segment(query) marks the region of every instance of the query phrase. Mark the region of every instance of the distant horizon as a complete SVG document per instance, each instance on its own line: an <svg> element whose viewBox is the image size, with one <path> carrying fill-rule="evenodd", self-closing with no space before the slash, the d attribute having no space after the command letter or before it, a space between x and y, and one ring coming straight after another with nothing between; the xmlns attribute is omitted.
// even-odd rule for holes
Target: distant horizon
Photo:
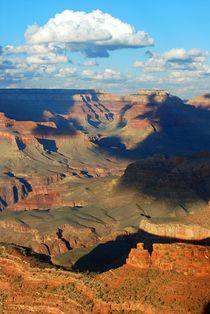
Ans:
<svg viewBox="0 0 210 314"><path fill-rule="evenodd" d="M117 92L114 93L110 91L106 90L95 89L89 88L85 89L85 88L78 89L72 88L41 88L37 87L33 88L29 87L24 87L26 88L0 88L0 91L5 91L28 90L41 90L48 91L52 90L53 91L73 91L78 92L76 91L91 92L91 91L94 92L101 94L109 94L126 96L127 95L138 95L139 93L139 91L144 91L142 90L149 91L162 91L167 93L171 95L178 96L175 94L173 94L168 91L169 90L150 88L151 89L144 88L140 89L135 92L128 94L117 93ZM197 95L197 96L201 96L205 95L205 93L201 95ZM207 92L206 94L208 94ZM182 98L181 96L180 98Z"/></svg>

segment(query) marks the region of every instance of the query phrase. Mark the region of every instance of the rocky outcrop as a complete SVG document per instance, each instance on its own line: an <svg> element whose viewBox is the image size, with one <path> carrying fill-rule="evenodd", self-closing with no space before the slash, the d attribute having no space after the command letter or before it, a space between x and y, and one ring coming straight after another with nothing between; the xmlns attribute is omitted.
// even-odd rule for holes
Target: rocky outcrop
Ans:
<svg viewBox="0 0 210 314"><path fill-rule="evenodd" d="M10 142L11 143L15 143L15 136L9 132L4 132L0 131L0 140L6 140Z"/></svg>
<svg viewBox="0 0 210 314"><path fill-rule="evenodd" d="M132 249L130 253L126 262L128 265L136 267L142 270L154 267L159 269L162 271L171 271L173 270L179 273L183 273L184 275L209 276L210 274L210 248L207 246L202 246L183 243L167 244L154 244L151 256L148 251L144 249L143 244L138 242L136 249Z"/></svg>
<svg viewBox="0 0 210 314"><path fill-rule="evenodd" d="M13 221L1 220L0 223L0 232L1 242L13 244L31 248L34 252L48 256L52 256L64 253L72 249L82 247L90 246L95 244L99 240L93 229L85 227L75 227L67 224L63 224L59 226L55 226L53 232L42 232L37 229L31 227L25 223Z"/></svg>
<svg viewBox="0 0 210 314"><path fill-rule="evenodd" d="M5 209L9 211L27 210L40 209L47 209L57 204L61 204L60 195L56 190L58 183L66 176L63 174L56 174L47 176L37 177L32 177L32 178L16 176L15 174L8 172L4 179L1 179L0 196L0 208L1 210Z"/></svg>
<svg viewBox="0 0 210 314"><path fill-rule="evenodd" d="M117 312L153 314L168 314L177 313L184 314L188 313L193 314L200 314L207 313L210 288L209 283L209 276L198 275L187 272L179 272L172 270L163 271L156 267L144 269L128 265L102 273L82 273L75 273L52 267L44 256L32 254L25 249L11 246L0 246L0 311L6 313L28 313L32 312L37 313L94 313L109 314L113 312Z"/></svg>
<svg viewBox="0 0 210 314"><path fill-rule="evenodd" d="M207 227L201 225L191 224L193 223L189 224L183 222L177 223L179 222L158 223L152 222L149 220L143 219L140 223L139 228L151 234L156 235L162 237L190 240L201 240L205 239L210 238L210 229Z"/></svg>
<svg viewBox="0 0 210 314"><path fill-rule="evenodd" d="M1 211L7 208L8 207L12 206L23 200L27 197L31 190L30 186L27 182L26 180L16 177L11 177L9 178L5 176L1 178L0 195L0 209Z"/></svg>
<svg viewBox="0 0 210 314"><path fill-rule="evenodd" d="M0 128L9 128L13 126L15 121L15 120L7 118L3 112L0 112Z"/></svg>
<svg viewBox="0 0 210 314"><path fill-rule="evenodd" d="M73 168L73 172L77 173L77 175L82 177L83 176L85 175L91 177L104 177L115 176L119 176L123 174L125 166L122 165L122 168L120 165L116 167L108 167L94 166L96 167L90 166L85 166L85 165L82 167L75 167Z"/></svg>
<svg viewBox="0 0 210 314"><path fill-rule="evenodd" d="M199 107L210 110L210 94L209 93L199 96L195 96L188 100L187 103L187 104L197 107Z"/></svg>

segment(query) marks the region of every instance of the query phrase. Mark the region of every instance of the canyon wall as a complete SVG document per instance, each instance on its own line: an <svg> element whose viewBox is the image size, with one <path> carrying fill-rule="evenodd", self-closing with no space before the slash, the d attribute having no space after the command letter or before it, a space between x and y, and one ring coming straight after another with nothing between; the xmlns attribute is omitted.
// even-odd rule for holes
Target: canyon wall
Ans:
<svg viewBox="0 0 210 314"><path fill-rule="evenodd" d="M173 270L179 273L183 273L184 275L209 276L210 274L210 248L207 246L202 246L183 243L167 244L153 244L153 247L151 255L149 253L144 247L142 243L138 243L136 249L132 249L126 261L127 265L135 267L141 270L150 268L154 267L159 269L164 272Z"/></svg>
<svg viewBox="0 0 210 314"><path fill-rule="evenodd" d="M171 222L171 221L163 223L157 223L149 221L150 220L143 219L140 223L139 228L151 234L163 237L178 239L189 240L201 240L205 239L210 238L210 231L209 227L207 227L193 223L189 224L182 222Z"/></svg>

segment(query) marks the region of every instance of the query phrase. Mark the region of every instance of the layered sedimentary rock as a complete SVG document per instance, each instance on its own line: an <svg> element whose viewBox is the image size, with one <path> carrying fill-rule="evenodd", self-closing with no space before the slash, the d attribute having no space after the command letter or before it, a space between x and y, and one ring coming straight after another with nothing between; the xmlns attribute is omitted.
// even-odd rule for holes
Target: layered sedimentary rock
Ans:
<svg viewBox="0 0 210 314"><path fill-rule="evenodd" d="M183 264L179 264L181 272L173 269L161 270L155 266L147 268L139 268L128 265L102 273L87 273L81 274L75 273L54 267L46 262L38 261L44 256L28 256L27 251L22 248L0 246L0 311L7 313L17 313L21 312L28 313L32 312L37 313L43 312L50 313L98 313L108 314L113 312L120 313L124 312L129 313L166 314L178 313L183 314L189 313L194 314L199 314L208 313L208 302L210 288L209 283L209 275L204 277L205 269L203 274L196 273L198 264L195 263L195 272L191 273L183 268ZM160 257L156 257L156 261L162 260L161 253L161 249L159 246L158 252ZM183 255L181 255L180 263L183 260ZM172 257L177 260L177 255ZM187 265L192 262L190 254L190 261ZM173 253L176 254L178 247ZM171 261L174 265L175 260Z"/></svg>
<svg viewBox="0 0 210 314"><path fill-rule="evenodd" d="M60 225L54 228L54 232L39 232L38 230L26 225L23 223L21 224L14 221L0 221L0 229L1 241L7 243L14 243L17 245L23 246L31 248L34 252L48 256L52 256L63 253L67 252L69 250L83 246L83 247L95 244L98 240L97 236L91 228L80 227L76 227L66 224Z"/></svg>
<svg viewBox="0 0 210 314"><path fill-rule="evenodd" d="M30 186L27 182L26 180L21 180L21 178L14 177L10 178L6 176L2 176L2 178L0 178L1 185L0 186L0 209L1 211L10 206L13 206L14 204L22 201L27 197L31 190Z"/></svg>
<svg viewBox="0 0 210 314"><path fill-rule="evenodd" d="M19 129L20 133L24 132L24 128L29 129L29 124L33 127L30 121L34 121L34 129L35 133L47 138L50 134L56 136L64 134L69 135L79 130L83 132L88 132L89 136L95 138L100 135L97 142L100 146L106 144L113 142L118 143L118 150L125 145L124 150L130 150L129 157L139 155L147 155L154 152L171 153L180 153L198 151L204 148L210 135L207 126L209 119L209 113L204 114L204 112L198 108L184 104L182 100L164 91L154 90L142 90L135 94L122 96L89 90L71 90L67 91L57 90L19 90L7 91L3 90L0 96L0 111L4 112L6 117L10 118L9 124ZM198 141L199 137L206 135L202 142ZM19 121L24 120L27 124L15 122L14 119ZM168 145L172 140L175 145ZM189 139L194 136L194 142ZM106 139L105 143L99 140ZM141 147L135 147L142 143Z"/></svg>
<svg viewBox="0 0 210 314"><path fill-rule="evenodd" d="M12 211L21 210L44 209L50 208L56 200L56 196L59 199L58 191L56 194L57 184L66 176L63 174L56 174L47 176L37 177L31 177L17 176L11 172L7 172L0 180L1 184L0 189L0 209L4 211L4 209ZM62 202L57 201L59 205Z"/></svg>
<svg viewBox="0 0 210 314"><path fill-rule="evenodd" d="M173 270L179 273L183 273L185 275L204 276L210 276L210 248L207 246L202 246L183 243L167 244L153 244L153 249L151 255L149 254L148 250L144 249L143 244L138 242L136 249L132 249L129 255L126 263L131 266L136 267L140 269L146 269L154 267L159 269L162 271L169 271Z"/></svg>
<svg viewBox="0 0 210 314"><path fill-rule="evenodd" d="M210 238L210 231L209 226L204 226L197 224L187 223L187 221L179 222L172 222L158 223L152 222L148 220L143 219L140 223L139 228L151 234L156 235L162 237L172 238L175 239L196 240L201 240L205 239Z"/></svg>
<svg viewBox="0 0 210 314"><path fill-rule="evenodd" d="M22 180L27 183L28 190L28 194L24 196L24 194L20 200L17 200L12 203L8 204L7 210L9 211L26 210L40 209L38 210L47 209L57 205L62 204L60 197L58 183L65 178L64 174L54 174L47 176L27 178L27 180Z"/></svg>

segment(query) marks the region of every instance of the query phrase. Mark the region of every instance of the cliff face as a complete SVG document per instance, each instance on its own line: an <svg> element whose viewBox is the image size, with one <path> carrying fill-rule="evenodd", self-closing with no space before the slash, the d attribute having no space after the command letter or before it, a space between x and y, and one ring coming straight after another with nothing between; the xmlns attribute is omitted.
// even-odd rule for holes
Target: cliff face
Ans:
<svg viewBox="0 0 210 314"><path fill-rule="evenodd" d="M59 205L59 194L55 192L58 184L65 176L62 174L56 174L47 176L37 177L30 178L22 176L16 176L12 173L8 172L0 180L1 184L0 189L0 209L3 210L5 209L11 211L21 210L44 209L50 208L57 201Z"/></svg>
<svg viewBox="0 0 210 314"><path fill-rule="evenodd" d="M16 201L8 205L7 210L10 211L32 210L37 209L41 210L44 209L48 209L54 206L62 204L60 197L58 185L64 178L66 176L63 174L51 174L53 175L46 176L29 178L25 179L21 178L19 179L27 184L28 192L27 194Z"/></svg>
<svg viewBox="0 0 210 314"><path fill-rule="evenodd" d="M131 250L126 263L130 266L136 267L141 270L150 268L154 267L162 271L169 271L173 270L179 273L183 273L184 275L203 276L210 276L210 248L207 246L202 246L182 243L168 244L154 244L151 256L148 251L144 249L143 244L138 242L137 248Z"/></svg>
<svg viewBox="0 0 210 314"><path fill-rule="evenodd" d="M205 239L210 238L210 232L209 227L204 225L204 226L187 222L187 219L182 222L177 222L155 223L145 219L140 222L139 228L151 234L153 234L162 237L172 238L176 239L195 240L201 240Z"/></svg>
<svg viewBox="0 0 210 314"><path fill-rule="evenodd" d="M1 211L8 207L13 205L16 203L20 202L27 197L31 190L29 184L28 186L27 181L22 180L18 178L12 177L14 178L7 178L6 176L1 179L0 178L1 183L0 190L0 209Z"/></svg>

